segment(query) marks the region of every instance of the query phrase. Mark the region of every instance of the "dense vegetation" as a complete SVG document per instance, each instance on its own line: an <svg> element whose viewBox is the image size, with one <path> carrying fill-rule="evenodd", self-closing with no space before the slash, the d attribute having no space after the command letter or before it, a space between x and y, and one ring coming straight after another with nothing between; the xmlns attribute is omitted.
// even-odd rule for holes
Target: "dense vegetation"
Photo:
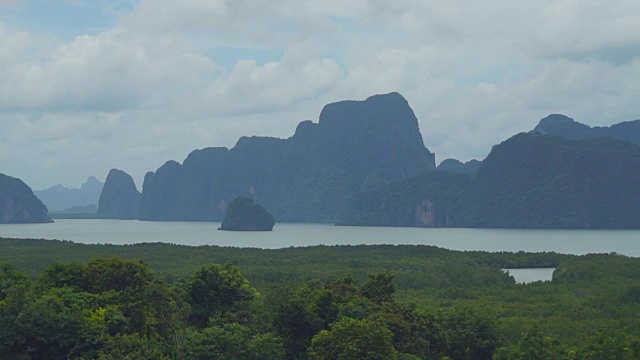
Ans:
<svg viewBox="0 0 640 360"><path fill-rule="evenodd" d="M52 221L47 216L48 211L46 207L34 194L29 186L19 179L4 174L0 174L0 223L39 223Z"/></svg>
<svg viewBox="0 0 640 360"><path fill-rule="evenodd" d="M279 221L334 222L342 217L351 203L351 197L359 191L371 189L396 179L408 178L435 167L434 155L425 148L416 117L406 100L397 93L369 97L366 101L345 101L327 105L321 112L319 122L304 121L299 124L293 136L287 139L256 137L242 137L233 148L208 148L192 152L182 164L174 161L167 162L155 172L148 173L144 180L140 218L146 220L166 220L219 221L223 218L227 204L238 196L244 196L260 202Z"/></svg>
<svg viewBox="0 0 640 360"><path fill-rule="evenodd" d="M271 231L275 223L272 215L268 213L266 209L259 205L254 203L251 199L245 197L239 196L229 204L225 217L221 225L220 230L242 231Z"/></svg>
<svg viewBox="0 0 640 360"><path fill-rule="evenodd" d="M640 259L611 254L576 256L555 254L458 252L427 246L322 246L273 250L180 246L167 244L111 245L85 245L58 241L1 239L0 263L13 263L0 268L0 358L13 359L117 358L256 359L444 359L637 359L640 352ZM553 282L518 285L500 267L557 266Z"/></svg>
<svg viewBox="0 0 640 360"><path fill-rule="evenodd" d="M450 225L450 221L458 200L470 182L470 176L465 174L435 171L431 171L412 178L395 181L377 189L359 193L355 197L353 206L344 218L339 221L337 225L390 226L444 227Z"/></svg>
<svg viewBox="0 0 640 360"><path fill-rule="evenodd" d="M552 136L533 133L521 133L494 147L462 197L452 223L457 227L564 228L640 228L640 192L637 187L640 182L640 146L608 138L574 141Z"/></svg>

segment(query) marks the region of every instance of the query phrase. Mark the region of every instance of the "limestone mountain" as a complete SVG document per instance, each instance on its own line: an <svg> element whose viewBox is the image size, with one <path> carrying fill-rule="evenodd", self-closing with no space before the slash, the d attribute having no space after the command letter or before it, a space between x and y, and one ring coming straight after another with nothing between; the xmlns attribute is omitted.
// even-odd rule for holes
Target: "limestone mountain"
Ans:
<svg viewBox="0 0 640 360"><path fill-rule="evenodd" d="M47 215L48 215L47 207L36 197L30 187L19 179L8 176L4 174L0 174L0 223L40 223L51 222Z"/></svg>
<svg viewBox="0 0 640 360"><path fill-rule="evenodd" d="M239 196L230 203L227 208L226 214L219 230L238 231L272 231L275 223L273 216L267 212L268 211L258 204L255 204L251 199L241 196Z"/></svg>
<svg viewBox="0 0 640 360"><path fill-rule="evenodd" d="M140 195L131 176L122 170L115 169L111 169L106 179L99 201L99 206L97 212L98 215L123 219L132 219L137 218L139 210L141 193Z"/></svg>
<svg viewBox="0 0 640 360"><path fill-rule="evenodd" d="M468 161L464 163L456 159L449 158L444 160L435 168L439 171L455 173L461 173L471 175L469 176L474 176L482 165L482 161L475 160L475 159Z"/></svg>
<svg viewBox="0 0 640 360"><path fill-rule="evenodd" d="M47 207L51 211L59 212L69 208L77 206L82 207L94 204L93 205L97 206L102 190L104 184L91 175L83 185L78 189L73 189L67 188L59 184L51 187L45 190L34 191L34 193Z"/></svg>
<svg viewBox="0 0 640 360"><path fill-rule="evenodd" d="M434 171L430 171L408 179L396 180L378 189L362 192L356 195L352 206L344 218L339 221L337 225L366 226L393 226L416 227L444 227L450 225L452 215L457 203L458 198L462 195L471 178L468 174Z"/></svg>
<svg viewBox="0 0 640 360"><path fill-rule="evenodd" d="M435 157L424 145L416 117L406 100L399 93L371 96L363 101L342 101L325 106L320 115L319 122L303 121L297 127L294 135L286 139L263 137L243 137L231 148L208 148L192 152L181 164L174 161L167 162L156 171L146 174L143 187L140 217L146 220L170 220L219 221L225 215L227 204L240 195L258 201L269 209L278 221L301 221L332 222L341 218L346 212L354 195L358 192L378 187L394 180L409 178L435 167Z"/></svg>
<svg viewBox="0 0 640 360"><path fill-rule="evenodd" d="M536 133L520 133L494 147L460 199L452 224L459 227L558 228L640 228L640 146L610 138L598 138L578 141Z"/></svg>
<svg viewBox="0 0 640 360"><path fill-rule="evenodd" d="M606 127L593 127L574 121L573 119L561 114L552 114L542 119L533 131L544 134L559 136L574 140L583 140L601 137L608 137L624 141L632 142L640 145L640 120L629 121L623 122Z"/></svg>

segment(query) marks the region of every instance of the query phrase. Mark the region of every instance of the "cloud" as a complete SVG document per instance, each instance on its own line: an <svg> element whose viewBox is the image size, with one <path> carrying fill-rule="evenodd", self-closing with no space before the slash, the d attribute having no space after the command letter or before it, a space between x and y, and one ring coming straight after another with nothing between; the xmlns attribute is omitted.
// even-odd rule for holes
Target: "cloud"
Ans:
<svg viewBox="0 0 640 360"><path fill-rule="evenodd" d="M69 4L88 16L82 21L54 13L47 21L58 29L30 27L27 21L11 21L11 14L31 9L21 1L0 1L0 6L12 6L12 11L0 18L0 130L3 170L44 188L60 181L68 186L78 185L90 175L104 176L111 167L124 168L140 183L144 173L171 159L180 161L193 149L206 146L232 146L240 135L290 136L299 120L316 119L324 103L346 99L363 99L375 93L398 91L406 97L418 117L426 146L443 158L483 158L493 145L520 131L532 129L539 119L552 112L563 113L594 126L638 118L640 89L636 83L640 73L640 5L626 0L608 3L566 0L558 1L414 1L260 0L248 2L228 0L142 1L90 6L81 2ZM93 19L101 19L95 28L90 26Z"/></svg>

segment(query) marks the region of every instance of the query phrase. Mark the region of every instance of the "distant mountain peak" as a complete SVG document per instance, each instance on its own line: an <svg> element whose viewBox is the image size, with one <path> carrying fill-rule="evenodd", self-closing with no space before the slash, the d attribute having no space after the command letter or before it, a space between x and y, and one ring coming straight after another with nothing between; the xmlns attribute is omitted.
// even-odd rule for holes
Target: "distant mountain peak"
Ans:
<svg viewBox="0 0 640 360"><path fill-rule="evenodd" d="M35 196L30 187L21 180L4 174L0 174L0 223L35 223L52 222L48 217L48 208Z"/></svg>
<svg viewBox="0 0 640 360"><path fill-rule="evenodd" d="M217 205L229 203L240 195L256 200L268 208L278 220L295 221L335 221L346 211L350 197L361 189L374 187L395 180L410 177L435 167L435 156L425 147L416 116L405 98L396 92L372 96L364 100L347 100L324 105L317 123L307 120L299 123L293 136L286 139L252 136L241 137L232 149L210 148L193 151L182 164L168 162L153 173L147 174L143 185L140 218L146 220L186 220L209 221L222 219L224 208Z"/></svg>
<svg viewBox="0 0 640 360"><path fill-rule="evenodd" d="M115 216L122 219L132 219L137 217L140 204L140 195L131 176L122 170L116 169L111 169L108 174L102 193L99 200L99 206L97 210L97 214L102 215Z"/></svg>
<svg viewBox="0 0 640 360"><path fill-rule="evenodd" d="M45 190L34 191L34 194L47 206L50 211L61 211L76 206L80 206L97 205L104 184L95 177L91 176L78 188L71 189L59 184L52 186Z"/></svg>
<svg viewBox="0 0 640 360"><path fill-rule="evenodd" d="M575 123L574 119L562 114L551 114L540 120L540 124L547 124L552 122L557 123L565 123L563 124L571 123Z"/></svg>
<svg viewBox="0 0 640 360"><path fill-rule="evenodd" d="M540 120L539 124L534 128L533 132L550 135L558 136L573 140L583 140L601 137L607 137L619 140L640 144L640 120L630 121L620 123L609 126L597 127L591 127L585 124L578 122L567 116L559 114L552 114Z"/></svg>

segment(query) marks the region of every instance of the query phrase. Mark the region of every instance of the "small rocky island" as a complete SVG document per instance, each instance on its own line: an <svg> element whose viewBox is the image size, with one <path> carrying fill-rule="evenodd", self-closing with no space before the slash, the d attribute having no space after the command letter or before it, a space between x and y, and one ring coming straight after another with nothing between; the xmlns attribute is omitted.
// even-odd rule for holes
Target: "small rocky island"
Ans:
<svg viewBox="0 0 640 360"><path fill-rule="evenodd" d="M273 216L266 211L263 207L255 203L247 197L239 196L230 203L227 208L226 214L220 228L217 230L240 231L272 231L275 223Z"/></svg>

